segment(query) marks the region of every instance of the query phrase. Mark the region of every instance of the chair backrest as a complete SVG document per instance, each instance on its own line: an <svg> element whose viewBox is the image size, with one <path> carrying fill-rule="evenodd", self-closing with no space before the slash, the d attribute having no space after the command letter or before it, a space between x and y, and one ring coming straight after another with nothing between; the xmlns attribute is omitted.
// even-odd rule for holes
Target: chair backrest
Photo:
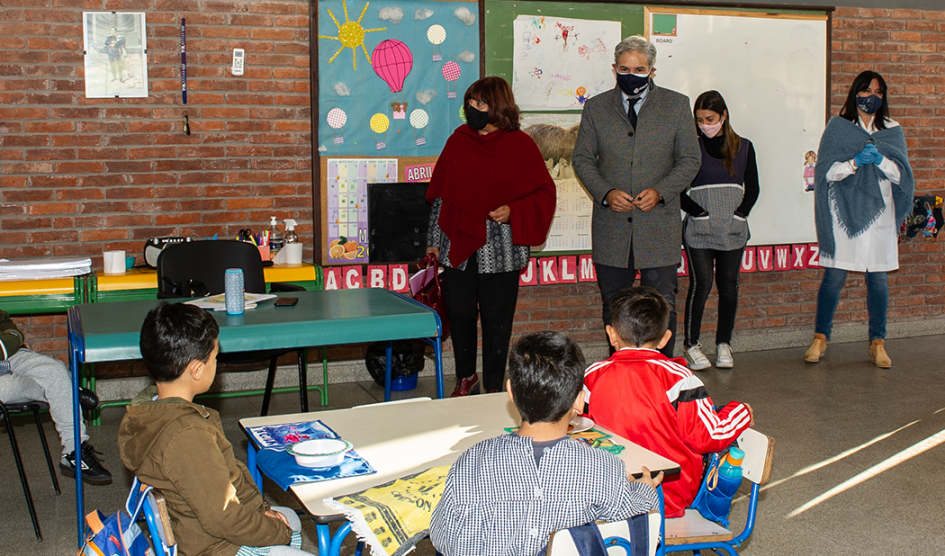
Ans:
<svg viewBox="0 0 945 556"><path fill-rule="evenodd" d="M159 491L142 483L135 478L133 488L138 487L139 491L143 490L145 498L142 506L142 510L148 529L152 544L158 556L177 556L177 546L164 497Z"/></svg>
<svg viewBox="0 0 945 556"><path fill-rule="evenodd" d="M745 452L745 457L742 464L743 477L751 482L762 485L768 482L771 472L775 442L773 438L752 429L746 429L737 440L739 448Z"/></svg>
<svg viewBox="0 0 945 556"><path fill-rule="evenodd" d="M597 523L597 526L607 548L607 556L631 556L630 544L631 536L628 521ZM553 533L546 552L547 556L581 556L581 552L575 542L570 529ZM648 546L646 552L647 556L655 556L660 540L660 530L662 518L658 510L647 514L646 524L648 531Z"/></svg>
<svg viewBox="0 0 945 556"><path fill-rule="evenodd" d="M198 281L205 285L210 295L222 294L225 290L225 271L230 268L242 268L244 276L244 290L249 293L266 293L266 284L260 255L257 247L250 243L232 240L210 240L175 244L162 250L157 260L158 298L180 296L176 288L180 284L189 281Z"/></svg>

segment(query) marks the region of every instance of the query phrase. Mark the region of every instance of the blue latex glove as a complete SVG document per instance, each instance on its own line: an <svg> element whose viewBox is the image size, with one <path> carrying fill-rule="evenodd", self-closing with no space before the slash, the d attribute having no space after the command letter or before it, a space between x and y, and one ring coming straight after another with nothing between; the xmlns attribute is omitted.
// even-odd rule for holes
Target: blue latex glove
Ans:
<svg viewBox="0 0 945 556"><path fill-rule="evenodd" d="M875 147L873 147L874 150L870 150L871 144L868 144L861 152L854 157L854 161L857 167L863 167L870 164L873 164L875 157Z"/></svg>
<svg viewBox="0 0 945 556"><path fill-rule="evenodd" d="M864 150L869 150L873 155L873 159L872 164L879 165L884 159L883 155L881 154L873 143L868 143Z"/></svg>

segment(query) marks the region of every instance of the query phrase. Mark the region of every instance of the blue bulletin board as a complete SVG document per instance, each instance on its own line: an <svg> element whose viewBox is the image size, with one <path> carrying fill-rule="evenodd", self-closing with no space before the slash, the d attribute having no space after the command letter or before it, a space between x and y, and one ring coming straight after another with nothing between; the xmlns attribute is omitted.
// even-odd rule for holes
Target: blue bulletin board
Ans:
<svg viewBox="0 0 945 556"><path fill-rule="evenodd" d="M318 131L318 149L320 156L422 157L438 155L452 131L462 123L461 110L464 91L479 77L479 18L477 2L430 1L408 0L404 1L322 0L317 3L318 15L319 120Z"/></svg>

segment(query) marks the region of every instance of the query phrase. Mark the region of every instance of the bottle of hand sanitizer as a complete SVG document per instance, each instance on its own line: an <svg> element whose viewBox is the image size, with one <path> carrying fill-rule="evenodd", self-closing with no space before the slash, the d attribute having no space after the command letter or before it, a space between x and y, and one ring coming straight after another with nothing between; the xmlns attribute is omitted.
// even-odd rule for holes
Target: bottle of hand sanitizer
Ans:
<svg viewBox="0 0 945 556"><path fill-rule="evenodd" d="M284 242L285 244L298 242L298 235L294 232L294 228L297 226L297 222L293 219L284 219L286 230L284 237Z"/></svg>
<svg viewBox="0 0 945 556"><path fill-rule="evenodd" d="M270 236L269 240L270 244L270 255L274 258L277 253L282 249L284 244L283 235L278 227L276 216L271 216L270 227Z"/></svg>

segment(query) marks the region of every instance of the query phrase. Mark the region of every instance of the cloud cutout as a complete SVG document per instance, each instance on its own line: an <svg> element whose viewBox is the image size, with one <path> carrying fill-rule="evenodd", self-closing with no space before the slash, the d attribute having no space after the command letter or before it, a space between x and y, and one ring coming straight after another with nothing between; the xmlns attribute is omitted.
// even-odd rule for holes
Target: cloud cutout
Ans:
<svg viewBox="0 0 945 556"><path fill-rule="evenodd" d="M474 24L476 20L476 14L473 14L468 8L464 7L458 7L454 12L455 17L464 23L468 26L470 26Z"/></svg>
<svg viewBox="0 0 945 556"><path fill-rule="evenodd" d="M401 7L384 7L379 12L378 19L384 21L389 21L394 24L399 24L405 15Z"/></svg>
<svg viewBox="0 0 945 556"><path fill-rule="evenodd" d="M338 82L333 85L333 91L340 96L350 96L351 92L345 83L341 82Z"/></svg>
<svg viewBox="0 0 945 556"><path fill-rule="evenodd" d="M424 105L425 105L432 101L437 95L436 90L432 89L428 89L428 90L416 93L415 97L417 101Z"/></svg>
<svg viewBox="0 0 945 556"><path fill-rule="evenodd" d="M464 50L457 56L457 60L459 60L463 62L470 63L474 61L476 57L474 53L468 50Z"/></svg>
<svg viewBox="0 0 945 556"><path fill-rule="evenodd" d="M323 144L319 146L317 150L319 152L327 152L327 147Z"/></svg>
<svg viewBox="0 0 945 556"><path fill-rule="evenodd" d="M417 9L414 16L415 20L421 21L427 19L435 13L430 9L425 7L420 9Z"/></svg>

